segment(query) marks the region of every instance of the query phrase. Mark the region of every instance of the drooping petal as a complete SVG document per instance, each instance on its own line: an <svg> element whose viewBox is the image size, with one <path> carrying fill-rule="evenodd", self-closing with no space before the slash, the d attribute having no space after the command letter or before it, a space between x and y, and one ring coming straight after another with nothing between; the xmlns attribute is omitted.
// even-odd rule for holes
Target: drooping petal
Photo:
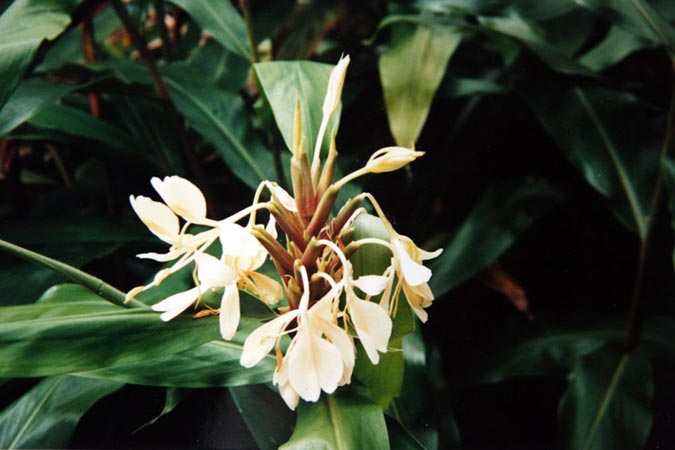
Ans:
<svg viewBox="0 0 675 450"><path fill-rule="evenodd" d="M164 322L169 321L177 316L191 306L196 301L199 296L199 289L195 287L189 290L175 294L167 298L152 306L153 311L165 312L159 316Z"/></svg>
<svg viewBox="0 0 675 450"><path fill-rule="evenodd" d="M225 287L220 309L219 320L220 330L222 337L226 340L230 340L236 333L240 319L240 300L238 288L233 284Z"/></svg>
<svg viewBox="0 0 675 450"><path fill-rule="evenodd" d="M428 315L424 308L430 306L434 298L430 288L429 288L428 284L424 283L417 286L409 286L403 283L402 286L403 293L407 300L413 311L423 323L427 321Z"/></svg>
<svg viewBox="0 0 675 450"><path fill-rule="evenodd" d="M223 287L234 283L235 279L235 274L231 268L217 258L211 255L203 253L195 254L195 259L197 266L197 277L202 284L212 287Z"/></svg>
<svg viewBox="0 0 675 450"><path fill-rule="evenodd" d="M264 249L257 239L245 228L237 224L223 221L219 223L220 231L220 240L222 247L222 251L223 255L235 257L256 257L260 251Z"/></svg>
<svg viewBox="0 0 675 450"><path fill-rule="evenodd" d="M149 259L154 260L160 262L166 262L171 261L183 255L186 251L184 248L179 250L172 250L168 252L163 254L151 252L135 255L139 258L144 259Z"/></svg>
<svg viewBox="0 0 675 450"><path fill-rule="evenodd" d="M323 339L312 331L306 323L300 327L294 340L296 343L292 350L287 351L289 378L290 384L300 397L307 401L317 401L322 390L328 393L334 392L342 376L344 364L341 356L336 346Z"/></svg>
<svg viewBox="0 0 675 450"><path fill-rule="evenodd" d="M349 295L348 306L349 316L360 340L370 360L376 365L379 361L379 356L378 351L385 353L392 330L392 322L388 314L379 304L359 299L355 296Z"/></svg>
<svg viewBox="0 0 675 450"><path fill-rule="evenodd" d="M384 291L387 286L389 282L389 278L385 276L379 275L364 275L355 280L352 281L352 284L357 287L366 294L372 296L378 295Z"/></svg>
<svg viewBox="0 0 675 450"><path fill-rule="evenodd" d="M248 368L255 366L261 360L272 350L277 339L288 324L298 316L298 310L292 310L264 324L252 332L245 341L240 360L241 365Z"/></svg>
<svg viewBox="0 0 675 450"><path fill-rule="evenodd" d="M339 381L339 385L347 384L351 381L351 377L355 363L355 348L353 340L345 331L344 329L334 324L324 320L321 320L317 325L326 336L335 346L338 350L342 358L344 365L343 373Z"/></svg>
<svg viewBox="0 0 675 450"><path fill-rule="evenodd" d="M206 201L203 194L199 188L189 181L179 176L169 176L161 180L156 177L151 178L151 183L167 205L177 214L191 222L198 223L204 222L206 218Z"/></svg>
<svg viewBox="0 0 675 450"><path fill-rule="evenodd" d="M280 283L266 275L256 272L250 272L248 276L251 283L247 286L249 291L264 302L268 304L274 304L283 298L283 289Z"/></svg>
<svg viewBox="0 0 675 450"><path fill-rule="evenodd" d="M294 212L298 212L297 207L295 199L285 190L281 187L273 183L270 187L272 194L279 202L283 207L289 211Z"/></svg>
<svg viewBox="0 0 675 450"><path fill-rule="evenodd" d="M299 402L299 395L293 388L290 383L288 377L288 360L284 359L281 365L275 369L273 376L273 384L278 385L280 394L287 405L291 410L295 410Z"/></svg>
<svg viewBox="0 0 675 450"><path fill-rule="evenodd" d="M177 239L179 231L179 221L177 216L164 204L153 200L145 196L129 197L132 208L141 220L149 229L154 234L162 240L168 243L174 243Z"/></svg>
<svg viewBox="0 0 675 450"><path fill-rule="evenodd" d="M428 282L431 277L432 273L430 269L414 261L403 244L398 238L393 238L392 243L395 254L398 259L403 276L408 284L412 286Z"/></svg>

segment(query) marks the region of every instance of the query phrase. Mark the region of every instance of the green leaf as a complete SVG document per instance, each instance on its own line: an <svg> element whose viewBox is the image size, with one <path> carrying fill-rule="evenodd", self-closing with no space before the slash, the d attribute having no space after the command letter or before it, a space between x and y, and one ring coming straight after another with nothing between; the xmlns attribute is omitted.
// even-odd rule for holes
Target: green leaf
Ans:
<svg viewBox="0 0 675 450"><path fill-rule="evenodd" d="M547 41L540 30L536 25L517 15L511 15L506 17L480 17L479 20L481 26L487 29L510 37L515 39L523 44L554 70L566 74L586 76L595 76L595 74L579 63L556 46Z"/></svg>
<svg viewBox="0 0 675 450"><path fill-rule="evenodd" d="M293 140L293 124L296 99L300 99L302 120L302 132L305 138L305 147L311 159L322 117L322 106L329 79L333 66L319 63L303 61L274 61L254 64L254 67L263 92L271 107L275 120L288 149L292 150ZM328 127L328 133L333 130L334 125L338 123L339 111L336 111ZM323 145L329 140L325 139Z"/></svg>
<svg viewBox="0 0 675 450"><path fill-rule="evenodd" d="M671 54L675 54L675 30L671 24L657 13L645 0L574 0L580 5L606 17L616 25L624 28L630 32L654 42L665 46Z"/></svg>
<svg viewBox="0 0 675 450"><path fill-rule="evenodd" d="M41 42L46 39L53 39L62 32L71 21L70 14L78 4L79 0L55 0L51 1L37 0L16 0L0 15L0 109L4 105L16 87L32 60Z"/></svg>
<svg viewBox="0 0 675 450"><path fill-rule="evenodd" d="M372 364L362 346L358 345L357 355L354 370L354 374L359 380L365 384L369 391L371 398L384 410L387 408L393 399L399 396L403 383L404 370L403 337L402 336L395 338L391 338L388 345L387 353L380 353L380 362L376 365Z"/></svg>
<svg viewBox="0 0 675 450"><path fill-rule="evenodd" d="M389 440L392 450L425 450L424 446L395 419L389 416L385 416Z"/></svg>
<svg viewBox="0 0 675 450"><path fill-rule="evenodd" d="M389 442L383 412L369 397L366 388L353 383L340 388L332 395L322 395L320 399L314 403L301 402L298 407L298 417L295 430L289 441L280 448L287 450L311 449L324 450L336 449L342 450L377 449L389 449Z"/></svg>
<svg viewBox="0 0 675 450"><path fill-rule="evenodd" d="M246 30L246 26L243 19L229 1L209 0L201 0L197 2L186 0L168 0L188 12L195 22L201 27L203 31L211 35L218 42L226 48L245 58L250 59L250 51L247 38Z"/></svg>
<svg viewBox="0 0 675 450"><path fill-rule="evenodd" d="M21 448L67 448L71 436L81 417L101 398L121 388L121 383L89 379L73 376L59 376L44 379L24 395L0 413L0 447L8 449Z"/></svg>
<svg viewBox="0 0 675 450"><path fill-rule="evenodd" d="M75 86L63 84L59 84L40 78L32 78L21 83L13 93L5 105L0 111L0 136L7 134L23 123L31 118L42 108L47 105L52 104L73 90Z"/></svg>
<svg viewBox="0 0 675 450"><path fill-rule="evenodd" d="M51 104L42 108L29 120L30 124L37 127L61 132L70 135L92 139L119 150L124 150L133 155L134 144L130 136L122 129L94 116L89 112L69 106L57 104Z"/></svg>
<svg viewBox="0 0 675 450"><path fill-rule="evenodd" d="M413 146L419 137L429 112L433 98L445 73L446 67L452 55L459 44L462 35L456 29L445 27L414 26L401 24L394 27L390 47L379 57L379 68L390 129L397 145L407 147Z"/></svg>
<svg viewBox="0 0 675 450"><path fill-rule="evenodd" d="M597 45L584 54L579 60L580 63L595 71L601 71L616 64L635 51L643 48L649 45L648 41L641 37L631 33L620 27L613 26L609 31L606 37Z"/></svg>
<svg viewBox="0 0 675 450"><path fill-rule="evenodd" d="M668 205L671 216L671 225L674 231L675 229L675 161L668 157L663 159L662 164L663 176L664 184L668 192ZM675 266L675 249L674 247L672 259L674 268Z"/></svg>
<svg viewBox="0 0 675 450"><path fill-rule="evenodd" d="M237 408L258 446L264 450L276 449L289 439L293 431L295 420L295 415L287 406L276 391L263 385L250 385L229 388L229 392ZM261 415L261 411L266 412Z"/></svg>
<svg viewBox="0 0 675 450"><path fill-rule="evenodd" d="M264 148L253 132L240 95L220 89L214 82L207 81L208 77L197 68L183 64L174 64L164 68L162 71L173 99L177 107L193 127L211 143L233 173L245 183L254 188L262 181L276 179L272 154Z"/></svg>
<svg viewBox="0 0 675 450"><path fill-rule="evenodd" d="M457 231L450 236L442 254L430 263L434 274L430 282L433 292L438 296L442 295L487 267L511 246L521 232L528 228L538 217L562 199L561 193L547 181L537 178L526 178L516 184L504 184L492 187L483 196Z"/></svg>
<svg viewBox="0 0 675 450"><path fill-rule="evenodd" d="M251 384L271 382L276 361L273 356L269 355L253 368L247 369L240 365L239 361L246 336L261 323L243 317L239 332L232 341L215 340L179 353L156 357L146 352L146 358L127 364L118 364L101 369L80 373L84 376L134 384L157 386L191 388L241 386ZM215 327L218 331L218 324L211 322L210 326Z"/></svg>
<svg viewBox="0 0 675 450"><path fill-rule="evenodd" d="M559 404L560 432L561 448L573 450L596 450L624 448L636 449L643 448L651 429L652 417L650 406L654 392L651 364L646 356L638 351L627 354L621 354L613 347L604 347L578 361L569 377L569 385Z"/></svg>
<svg viewBox="0 0 675 450"><path fill-rule="evenodd" d="M644 239L646 232L646 217L649 213L658 163L659 141L658 134L653 132L647 118L649 111L631 95L599 88L591 89L576 88L571 90L550 87L546 89L526 89L525 97L542 125L556 141L559 147L593 187L608 198L621 222Z"/></svg>
<svg viewBox="0 0 675 450"><path fill-rule="evenodd" d="M189 396L192 391L191 389L173 388L167 388L166 393L164 406L162 410L158 415L141 426L134 431L134 434L141 430L156 423L159 419L173 411L183 400Z"/></svg>
<svg viewBox="0 0 675 450"><path fill-rule="evenodd" d="M86 289L80 288L74 291L70 288L65 290L51 293L52 300L31 305L0 307L0 360L4 361L0 369L0 377L34 377L79 372L113 366L133 365L152 359L183 352L219 338L219 329L216 317L196 320L183 315L167 323L161 321L157 313L146 308L125 309L110 304ZM245 338L241 332L237 339Z"/></svg>

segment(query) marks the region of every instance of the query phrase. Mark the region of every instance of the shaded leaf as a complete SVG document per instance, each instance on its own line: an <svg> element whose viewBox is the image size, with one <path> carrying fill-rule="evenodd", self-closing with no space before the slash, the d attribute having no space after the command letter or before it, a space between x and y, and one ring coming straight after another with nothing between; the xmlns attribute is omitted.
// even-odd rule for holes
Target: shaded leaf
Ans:
<svg viewBox="0 0 675 450"><path fill-rule="evenodd" d="M52 104L59 99L71 92L76 86L63 84L59 84L40 78L32 78L21 83L13 93L5 105L0 111L0 136L5 135L31 118L44 106Z"/></svg>
<svg viewBox="0 0 675 450"><path fill-rule="evenodd" d="M671 24L657 13L645 0L575 0L576 3L606 17L616 25L620 26L637 35L656 43L664 45L671 54L675 54L675 30Z"/></svg>
<svg viewBox="0 0 675 450"><path fill-rule="evenodd" d="M226 48L245 58L250 59L250 50L248 44L246 30L246 26L243 19L230 2L215 0L201 0L197 2L186 0L170 0L170 2L176 4L189 13L192 18L199 24L203 31L213 36L213 38Z"/></svg>
<svg viewBox="0 0 675 450"><path fill-rule="evenodd" d="M78 4L79 0L57 0L46 2L42 0L16 0L0 15L0 109L4 105L31 62L41 42L46 39L53 39L64 30L71 20L70 14Z"/></svg>
<svg viewBox="0 0 675 450"><path fill-rule="evenodd" d="M597 190L610 199L617 215L624 225L634 230L641 238L645 237L646 219L651 203L658 160L659 143L657 134L653 133L647 120L648 110L631 95L603 89L586 89L576 88L572 90L548 89L529 89L523 94L544 128L548 131L571 162L578 168L589 183Z"/></svg>
<svg viewBox="0 0 675 450"><path fill-rule="evenodd" d="M246 386L232 387L228 390L235 404L257 445L263 450L276 449L289 439L293 431L295 420L295 415L287 406L276 391L262 385L250 385ZM266 411L262 415L261 411Z"/></svg>
<svg viewBox="0 0 675 450"><path fill-rule="evenodd" d="M623 448L630 449L639 449L644 447L651 427L652 417L650 406L654 392L651 364L646 356L638 351L623 355L611 347L604 347L578 361L569 377L569 385L559 404L560 432L561 448L573 450L594 450Z"/></svg>
<svg viewBox="0 0 675 450"><path fill-rule="evenodd" d="M584 54L579 60L579 62L593 70L598 71L603 70L621 61L633 52L649 45L647 40L641 37L631 33L620 27L613 26L609 31L606 37L597 45Z"/></svg>
<svg viewBox="0 0 675 450"><path fill-rule="evenodd" d="M173 388L167 388L166 393L164 406L162 410L158 415L135 430L134 433L154 424L161 418L175 409L192 391L191 389Z"/></svg>
<svg viewBox="0 0 675 450"><path fill-rule="evenodd" d="M322 106L329 79L333 66L319 63L303 61L276 61L255 64L254 68L262 89L268 102L271 107L275 120L288 149L292 149L293 141L292 136L295 105L298 97L301 103L302 125L302 132L305 138L306 149L311 158L322 118ZM339 121L339 109L334 115L327 129L329 133ZM327 136L322 145L326 145L328 141Z"/></svg>
<svg viewBox="0 0 675 450"><path fill-rule="evenodd" d="M379 58L379 68L390 129L397 145L407 147L413 146L421 132L429 112L433 98L445 73L448 62L461 40L461 33L452 28L402 25L398 25L393 29L392 40L389 47Z"/></svg>
<svg viewBox="0 0 675 450"><path fill-rule="evenodd" d="M334 27L336 22L345 11L345 4L338 0L324 0L320 2L311 2L299 3L287 25L287 32L276 51L275 60L300 60L309 59L316 50L321 39L330 28Z"/></svg>
<svg viewBox="0 0 675 450"><path fill-rule="evenodd" d="M385 417L389 440L392 450L422 450L426 448L395 419L389 416L385 416Z"/></svg>
<svg viewBox="0 0 675 450"><path fill-rule="evenodd" d="M45 379L0 413L0 447L8 449L19 448L66 448L71 436L81 417L101 398L121 388L123 384L115 382L88 379L74 376L58 376Z"/></svg>
<svg viewBox="0 0 675 450"><path fill-rule="evenodd" d="M286 450L311 448L316 449L338 449L342 450L375 449L385 449L390 447L383 412L369 397L365 387L353 383L340 388L332 395L322 394L321 398L315 403L301 402L298 407L298 417L295 429L289 441L279 448Z"/></svg>
<svg viewBox="0 0 675 450"><path fill-rule="evenodd" d="M460 228L450 236L442 254L430 263L434 274L430 282L433 292L439 297L480 271L486 268L511 246L520 233L529 227L534 220L562 199L561 193L545 180L536 178L526 178L516 184L495 186L488 190L476 205Z"/></svg>

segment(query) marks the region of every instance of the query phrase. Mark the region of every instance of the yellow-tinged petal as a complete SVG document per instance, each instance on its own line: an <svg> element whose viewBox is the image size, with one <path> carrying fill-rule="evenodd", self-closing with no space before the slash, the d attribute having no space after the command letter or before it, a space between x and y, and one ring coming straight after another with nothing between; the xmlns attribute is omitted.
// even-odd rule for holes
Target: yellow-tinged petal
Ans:
<svg viewBox="0 0 675 450"><path fill-rule="evenodd" d="M332 71L329 80L326 94L324 100L322 110L324 117L330 116L337 108L340 102L341 96L347 69L350 62L350 58L349 55L342 57Z"/></svg>
<svg viewBox="0 0 675 450"><path fill-rule="evenodd" d="M217 258L211 255L203 253L200 253L194 256L197 266L197 277L202 284L209 287L223 287L234 283L235 279L235 274L231 268Z"/></svg>
<svg viewBox="0 0 675 450"><path fill-rule="evenodd" d="M431 270L419 263L413 260L411 256L401 240L395 237L392 241L394 252L398 260L404 279L409 285L414 286L428 282L432 274Z"/></svg>
<svg viewBox="0 0 675 450"><path fill-rule="evenodd" d="M395 171L407 165L416 159L424 155L424 152L416 151L403 147L386 147L375 152L368 161L365 167L368 172L373 173L381 173Z"/></svg>
<svg viewBox="0 0 675 450"><path fill-rule="evenodd" d="M203 194L199 188L189 181L179 176L168 176L161 180L156 177L151 178L151 183L164 201L175 213L191 222L200 223L206 219L206 201Z"/></svg>
<svg viewBox="0 0 675 450"><path fill-rule="evenodd" d="M129 197L132 208L141 220L149 229L154 234L162 240L168 243L175 243L178 237L179 229L179 221L177 216L164 204L153 200L145 196Z"/></svg>
<svg viewBox="0 0 675 450"><path fill-rule="evenodd" d="M239 292L236 285L228 285L225 288L221 304L219 318L220 331L222 336L225 340L230 340L236 333L240 319L240 301Z"/></svg>
<svg viewBox="0 0 675 450"><path fill-rule="evenodd" d="M268 304L274 304L283 298L283 289L280 283L266 275L256 272L249 272L248 276L251 283L248 287L252 294Z"/></svg>
<svg viewBox="0 0 675 450"><path fill-rule="evenodd" d="M298 316L298 311L294 310L286 313L264 324L252 332L245 341L240 360L241 365L248 368L255 366L261 360L272 350L277 339L288 324Z"/></svg>
<svg viewBox="0 0 675 450"><path fill-rule="evenodd" d="M169 321L177 316L193 304L199 296L199 289L195 287L189 290L175 294L167 298L152 306L153 311L165 312L159 316L164 322Z"/></svg>

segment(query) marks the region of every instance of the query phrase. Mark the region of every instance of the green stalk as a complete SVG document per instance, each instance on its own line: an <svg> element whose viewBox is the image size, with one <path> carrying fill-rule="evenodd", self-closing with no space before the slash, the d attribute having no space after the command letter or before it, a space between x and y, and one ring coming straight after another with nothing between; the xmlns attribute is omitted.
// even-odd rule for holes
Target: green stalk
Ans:
<svg viewBox="0 0 675 450"><path fill-rule="evenodd" d="M125 303L125 293L108 284L102 280L86 273L72 266L11 243L0 239L0 249L28 261L48 268L62 275L66 278L91 290L98 295L116 305L129 308L134 307L147 307L146 305L137 300L133 299Z"/></svg>

